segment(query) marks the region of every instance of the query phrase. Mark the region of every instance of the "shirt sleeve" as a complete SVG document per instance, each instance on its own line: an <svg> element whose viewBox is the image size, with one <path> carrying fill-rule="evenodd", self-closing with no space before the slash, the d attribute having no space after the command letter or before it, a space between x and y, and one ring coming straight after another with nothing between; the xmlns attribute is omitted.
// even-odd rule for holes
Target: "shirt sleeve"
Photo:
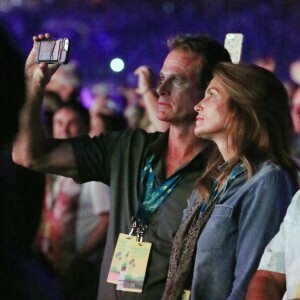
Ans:
<svg viewBox="0 0 300 300"><path fill-rule="evenodd" d="M78 173L77 181L80 183L84 183L90 181L99 181L109 185L110 184L111 168L112 164L121 161L124 154L122 151L130 142L130 138L127 137L131 131L117 131L115 132L109 132L93 138L86 136L71 139L71 141L76 161ZM112 162L113 159L118 161Z"/></svg>
<svg viewBox="0 0 300 300"><path fill-rule="evenodd" d="M109 176L108 169L110 158L108 145L104 141L104 137L102 136L91 138L87 136L83 136L71 140L72 145L77 165L78 177L76 181L80 183L84 183L90 181L99 181L103 182L107 184L109 181Z"/></svg>
<svg viewBox="0 0 300 300"><path fill-rule="evenodd" d="M76 180L80 183L84 183L90 181L97 181L102 182L108 185L111 185L111 181L120 176L126 176L132 173L132 168L140 168L140 163L144 158L148 148L151 143L156 140L158 136L163 134L157 132L152 134L147 133L143 130L139 128L134 129L128 129L120 131L114 131L105 133L93 138L86 136L70 139L75 157L78 175ZM114 175L116 178L112 178Z"/></svg>

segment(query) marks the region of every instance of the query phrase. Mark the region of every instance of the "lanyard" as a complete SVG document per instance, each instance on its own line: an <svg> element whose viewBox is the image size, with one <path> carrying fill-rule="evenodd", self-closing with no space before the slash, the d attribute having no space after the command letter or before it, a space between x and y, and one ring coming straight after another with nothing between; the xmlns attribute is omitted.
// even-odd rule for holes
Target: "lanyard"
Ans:
<svg viewBox="0 0 300 300"><path fill-rule="evenodd" d="M237 177L244 172L245 172L245 167L243 163L238 163L232 170L228 176L225 182L224 182L220 185L221 182L217 179L215 179L210 190L210 195L208 203L215 202L223 195L226 190ZM202 202L201 206L200 207L200 214L201 216L204 212L207 206L205 202Z"/></svg>
<svg viewBox="0 0 300 300"><path fill-rule="evenodd" d="M155 156L153 155L147 159L146 164L144 168L142 173L141 180L144 186L144 194L142 199L139 203L136 215L132 219L132 228L129 234L131 236L135 232L137 233L137 237L141 242L144 231L147 227L151 216L161 205L166 199L173 190L177 184L180 179L181 174L177 174L172 176L168 179L161 185L154 189L154 185L155 177L153 171L152 164L151 164Z"/></svg>

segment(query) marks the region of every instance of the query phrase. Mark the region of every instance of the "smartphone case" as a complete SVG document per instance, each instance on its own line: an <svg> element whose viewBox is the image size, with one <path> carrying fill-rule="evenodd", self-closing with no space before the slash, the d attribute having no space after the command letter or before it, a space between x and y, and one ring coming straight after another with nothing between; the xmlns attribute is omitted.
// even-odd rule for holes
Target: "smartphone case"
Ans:
<svg viewBox="0 0 300 300"><path fill-rule="evenodd" d="M232 63L236 63L235 64L239 63L241 59L243 42L244 36L242 33L227 33L225 39L224 43L224 47L226 48L229 53L231 57Z"/></svg>
<svg viewBox="0 0 300 300"><path fill-rule="evenodd" d="M61 38L59 39L43 40L39 42L38 52L36 60L38 63L43 62L45 62L49 64L59 63L64 64L68 63L69 58L70 46L70 40L66 38Z"/></svg>

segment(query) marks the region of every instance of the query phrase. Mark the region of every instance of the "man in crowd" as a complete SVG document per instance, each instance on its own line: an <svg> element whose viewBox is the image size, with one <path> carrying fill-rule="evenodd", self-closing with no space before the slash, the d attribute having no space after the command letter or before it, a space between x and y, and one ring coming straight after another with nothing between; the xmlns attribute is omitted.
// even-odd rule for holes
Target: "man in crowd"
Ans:
<svg viewBox="0 0 300 300"><path fill-rule="evenodd" d="M295 300L300 299L300 245L299 241L300 227L300 221L299 217L300 213L300 190L294 196L278 233L271 241L266 248L261 260L258 270L252 279L249 286L246 300L272 300L291 299Z"/></svg>
<svg viewBox="0 0 300 300"><path fill-rule="evenodd" d="M36 65L35 58L37 50L37 41L50 38L49 34L42 34L33 38L34 46L27 60L26 69L29 89L26 102L21 113L19 133L14 145L13 156L15 162L38 171L54 173L74 178L80 182L101 181L111 186L112 198L108 234L103 262L101 268L100 283L98 299L160 299L165 286L169 260L173 239L181 221L183 210L186 206L186 201L206 161L210 145L194 135L195 121L194 105L201 99L212 76L212 69L218 61L231 61L228 52L216 41L207 37L179 36L168 40L169 52L160 71L160 83L157 91L159 96L157 118L170 124L169 130L164 133L156 132L151 134L139 129L108 133L95 138L83 137L70 140L61 140L49 139L44 134L39 116L42 96L46 85L58 66L50 67L46 64ZM134 293L115 289L116 285L106 282L119 233L128 234L131 230L138 233L144 241L152 244L142 293Z"/></svg>

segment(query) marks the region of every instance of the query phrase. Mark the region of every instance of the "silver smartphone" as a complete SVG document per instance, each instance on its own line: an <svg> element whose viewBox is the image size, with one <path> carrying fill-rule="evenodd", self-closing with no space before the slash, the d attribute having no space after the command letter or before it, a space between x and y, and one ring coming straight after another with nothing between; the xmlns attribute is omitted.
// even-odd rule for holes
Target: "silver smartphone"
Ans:
<svg viewBox="0 0 300 300"><path fill-rule="evenodd" d="M64 64L68 63L69 59L70 45L70 39L66 38L60 38L58 39L46 39L38 42L38 50L36 58L36 62L38 63L45 62L49 64L53 64L57 63Z"/></svg>
<svg viewBox="0 0 300 300"><path fill-rule="evenodd" d="M236 64L240 62L242 54L242 52L244 36L242 33L227 33L225 37L224 46L230 54L232 62Z"/></svg>

